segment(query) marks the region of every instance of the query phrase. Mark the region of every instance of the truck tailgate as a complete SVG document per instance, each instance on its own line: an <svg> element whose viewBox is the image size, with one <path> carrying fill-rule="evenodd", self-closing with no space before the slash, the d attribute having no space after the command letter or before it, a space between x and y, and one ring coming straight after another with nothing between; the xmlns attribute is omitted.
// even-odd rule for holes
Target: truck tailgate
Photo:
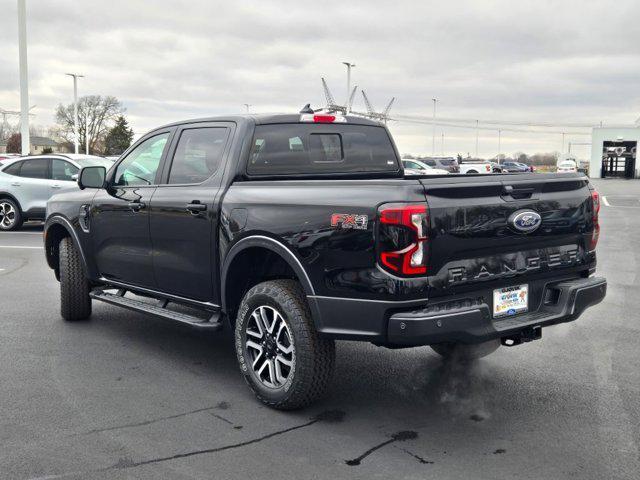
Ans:
<svg viewBox="0 0 640 480"><path fill-rule="evenodd" d="M591 193L587 178L581 175L525 174L458 178L420 179L424 187L430 214L429 273L432 296L445 295L453 288L465 290L482 283L482 288L519 283L518 277L525 279L551 272L567 273L587 270L594 260L591 243L595 225ZM520 231L513 219L521 211L535 211L542 217L539 226L530 232Z"/></svg>

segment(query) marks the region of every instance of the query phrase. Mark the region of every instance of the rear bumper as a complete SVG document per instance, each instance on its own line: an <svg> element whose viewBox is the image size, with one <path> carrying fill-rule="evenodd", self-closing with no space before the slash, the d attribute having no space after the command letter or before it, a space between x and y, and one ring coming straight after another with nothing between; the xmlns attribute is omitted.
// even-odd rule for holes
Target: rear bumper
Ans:
<svg viewBox="0 0 640 480"><path fill-rule="evenodd" d="M566 278L562 280L544 280L529 282L531 287L530 312L500 319L492 319L491 289L452 298L435 299L425 306L425 301L395 302L314 296L308 298L317 329L323 334L338 339L370 341L379 344L401 346L417 346L447 342L478 343L497 338L508 337L535 327L542 327L575 320L589 307L602 301L606 294L607 280L600 277L584 278Z"/></svg>
<svg viewBox="0 0 640 480"><path fill-rule="evenodd" d="M490 306L485 303L474 303L451 308L440 308L436 305L424 309L398 313L391 316L388 323L388 340L391 344L408 345L418 345L448 342L477 343L497 338L508 337L529 328L543 327L575 320L589 307L602 301L606 294L607 280L600 277L592 277L547 284L544 300L537 311L498 319L492 319Z"/></svg>

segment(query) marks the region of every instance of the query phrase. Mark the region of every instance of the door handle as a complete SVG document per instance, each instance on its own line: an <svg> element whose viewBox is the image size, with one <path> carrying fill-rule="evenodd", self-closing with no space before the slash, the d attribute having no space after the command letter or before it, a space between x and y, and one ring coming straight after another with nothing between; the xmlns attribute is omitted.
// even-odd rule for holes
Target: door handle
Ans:
<svg viewBox="0 0 640 480"><path fill-rule="evenodd" d="M17 182L15 182L10 185L14 186L21 186L21 184Z"/></svg>
<svg viewBox="0 0 640 480"><path fill-rule="evenodd" d="M55 185L51 185L51 188L58 189L62 187L58 184L53 184Z"/></svg>
<svg viewBox="0 0 640 480"><path fill-rule="evenodd" d="M129 202L128 205L128 206L132 211L136 212L141 210L145 208L146 206L147 205L143 202L137 201L133 202Z"/></svg>
<svg viewBox="0 0 640 480"><path fill-rule="evenodd" d="M196 215L199 213L207 210L207 205L205 204L199 203L199 201L192 201L194 202L187 204L186 209L194 215Z"/></svg>

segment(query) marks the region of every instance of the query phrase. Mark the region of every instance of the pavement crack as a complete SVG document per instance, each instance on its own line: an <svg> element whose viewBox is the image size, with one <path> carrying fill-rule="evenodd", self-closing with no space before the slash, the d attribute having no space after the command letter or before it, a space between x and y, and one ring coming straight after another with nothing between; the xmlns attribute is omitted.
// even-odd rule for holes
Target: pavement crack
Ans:
<svg viewBox="0 0 640 480"><path fill-rule="evenodd" d="M196 450L184 453L135 462L128 459L122 460L111 466L97 471L104 471L116 469L126 469L169 461L198 455L214 453L243 447L257 443L293 431L307 427L319 422L337 422L342 421L345 412L335 410L321 413L307 422L295 426L280 430L252 439L219 447L206 449Z"/></svg>
<svg viewBox="0 0 640 480"><path fill-rule="evenodd" d="M385 446L398 441L404 441L414 439L418 437L417 432L413 431L401 431L392 435L390 439L383 442L371 448L366 451L360 456L350 460L345 460L345 463L350 466L356 466L361 464L362 460L374 452Z"/></svg>
<svg viewBox="0 0 640 480"><path fill-rule="evenodd" d="M222 416L214 413L210 413L210 415L226 423L231 425L235 425L233 422Z"/></svg>
<svg viewBox="0 0 640 480"><path fill-rule="evenodd" d="M427 460L420 456L412 452L407 449L401 448L401 450L417 460L419 463L424 464L434 464L435 462Z"/></svg>
<svg viewBox="0 0 640 480"><path fill-rule="evenodd" d="M177 414L148 420L144 421L102 428L90 430L84 434L90 434L127 428L131 428L143 426L163 421L182 417L194 414L211 410L217 407L208 407L194 410Z"/></svg>

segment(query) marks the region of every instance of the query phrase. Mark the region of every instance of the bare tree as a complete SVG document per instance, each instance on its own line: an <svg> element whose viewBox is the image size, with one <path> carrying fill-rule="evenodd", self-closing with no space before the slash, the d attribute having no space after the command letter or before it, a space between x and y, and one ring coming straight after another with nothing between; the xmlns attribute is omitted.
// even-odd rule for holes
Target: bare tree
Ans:
<svg viewBox="0 0 640 480"><path fill-rule="evenodd" d="M116 97L108 96L91 95L79 98L78 103L79 142L83 150L88 134L90 153L101 152L104 145L105 136L115 121L125 110L121 103ZM73 104L65 105L59 104L56 113L56 121L59 127L57 131L58 136L65 141L73 144L74 138L74 121Z"/></svg>

